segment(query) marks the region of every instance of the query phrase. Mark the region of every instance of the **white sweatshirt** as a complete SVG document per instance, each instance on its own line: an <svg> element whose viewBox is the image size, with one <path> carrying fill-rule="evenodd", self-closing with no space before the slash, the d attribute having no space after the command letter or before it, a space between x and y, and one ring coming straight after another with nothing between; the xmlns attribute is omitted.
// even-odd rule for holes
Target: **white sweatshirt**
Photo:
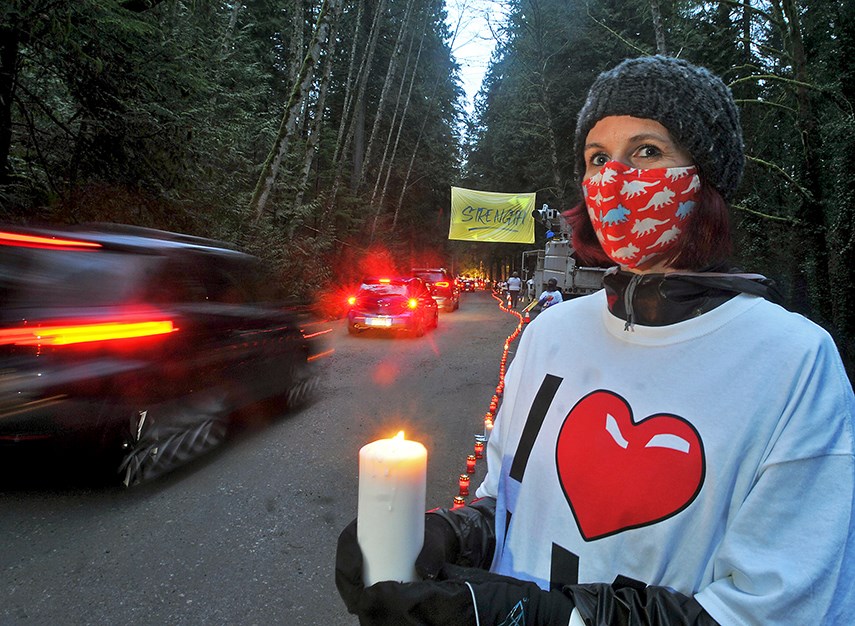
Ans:
<svg viewBox="0 0 855 626"><path fill-rule="evenodd" d="M608 313L604 290L546 310L527 326L506 377L504 396L487 449L488 473L476 495L497 497L496 524L497 544L492 571L536 582L545 590L558 583L612 582L618 574L694 596L720 624L855 624L855 469L853 421L855 398L833 341L824 330L803 317L757 297L740 295L702 316L665 327L634 326L634 331L624 331L624 321Z"/></svg>

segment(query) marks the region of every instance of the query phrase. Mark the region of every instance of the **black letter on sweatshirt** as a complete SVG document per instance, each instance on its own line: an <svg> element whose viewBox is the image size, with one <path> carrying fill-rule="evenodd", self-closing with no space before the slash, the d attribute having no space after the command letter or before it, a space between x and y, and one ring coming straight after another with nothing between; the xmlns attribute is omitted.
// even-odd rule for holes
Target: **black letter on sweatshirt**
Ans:
<svg viewBox="0 0 855 626"><path fill-rule="evenodd" d="M579 557L566 549L554 543L552 545L551 563L550 584L550 590L556 589L560 589L565 585L574 584L578 584Z"/></svg>
<svg viewBox="0 0 855 626"><path fill-rule="evenodd" d="M521 483L528 460L547 411L563 378L547 374L544 379L536 395L531 407L510 469L509 476Z"/></svg>

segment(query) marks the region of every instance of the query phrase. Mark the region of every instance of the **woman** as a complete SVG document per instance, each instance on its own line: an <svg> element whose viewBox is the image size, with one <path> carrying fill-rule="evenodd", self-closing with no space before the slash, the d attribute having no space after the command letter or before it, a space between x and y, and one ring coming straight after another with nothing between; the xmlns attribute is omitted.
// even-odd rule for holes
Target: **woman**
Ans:
<svg viewBox="0 0 855 626"><path fill-rule="evenodd" d="M547 282L546 288L541 294L538 299L538 305L541 311L542 310L560 303L563 301L562 293L557 287L557 279L551 277Z"/></svg>
<svg viewBox="0 0 855 626"><path fill-rule="evenodd" d="M732 198L741 179L744 162L738 112L729 90L716 76L684 61L658 56L625 61L597 78L579 115L574 149L585 203L570 214L575 248L586 260L615 262L602 291L549 309L527 327L505 381L504 399L488 446L488 473L470 506L427 514L425 546L416 565L426 580L411 584L381 583L363 590L353 568L361 558L347 528L340 538L336 578L345 603L367 623L474 623L567 624L572 611L590 624L846 624L855 620L855 575L853 418L855 399L832 340L821 328L773 303L774 293L764 277L729 272L725 262L730 249L726 202Z"/></svg>

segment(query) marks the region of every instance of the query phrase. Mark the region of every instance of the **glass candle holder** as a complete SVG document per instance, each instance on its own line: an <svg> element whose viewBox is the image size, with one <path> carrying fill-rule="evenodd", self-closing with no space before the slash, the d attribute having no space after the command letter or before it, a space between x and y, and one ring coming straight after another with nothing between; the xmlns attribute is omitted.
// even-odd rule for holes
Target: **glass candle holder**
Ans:
<svg viewBox="0 0 855 626"><path fill-rule="evenodd" d="M476 462L476 458L474 454L467 456L466 465L466 472L469 474L473 474L475 471Z"/></svg>
<svg viewBox="0 0 855 626"><path fill-rule="evenodd" d="M465 500L463 496L458 495L453 498L453 502L452 509L457 509L462 507L465 506Z"/></svg>
<svg viewBox="0 0 855 626"><path fill-rule="evenodd" d="M468 474L459 474L459 496L469 496L469 490L470 478Z"/></svg>
<svg viewBox="0 0 855 626"><path fill-rule="evenodd" d="M483 435L475 435L474 454L477 460L483 458L484 449L485 445L485 439Z"/></svg>

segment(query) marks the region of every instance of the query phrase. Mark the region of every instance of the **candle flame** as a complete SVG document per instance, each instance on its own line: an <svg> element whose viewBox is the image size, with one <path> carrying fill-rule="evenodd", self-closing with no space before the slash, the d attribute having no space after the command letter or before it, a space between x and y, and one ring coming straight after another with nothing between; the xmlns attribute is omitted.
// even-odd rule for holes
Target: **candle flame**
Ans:
<svg viewBox="0 0 855 626"><path fill-rule="evenodd" d="M403 429L397 433L397 435L393 438L398 441L403 441L405 437Z"/></svg>

